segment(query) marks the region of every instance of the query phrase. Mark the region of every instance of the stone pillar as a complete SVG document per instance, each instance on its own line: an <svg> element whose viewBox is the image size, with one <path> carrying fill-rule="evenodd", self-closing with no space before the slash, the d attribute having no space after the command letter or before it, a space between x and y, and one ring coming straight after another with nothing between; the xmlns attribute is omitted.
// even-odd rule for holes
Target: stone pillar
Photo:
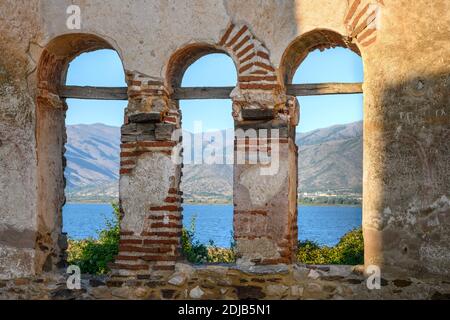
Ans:
<svg viewBox="0 0 450 320"><path fill-rule="evenodd" d="M36 229L34 249L35 253L34 260L34 274L45 272L54 271L66 265L66 258L67 240L66 235L62 231L62 209L66 201L64 190L66 185L64 170L66 165L65 152L66 134L65 121L67 106L65 99L60 98L58 92L59 77L66 63L65 59L59 57L47 50L43 50L37 79L36 112L36 127L37 183L37 193L38 199L37 206Z"/></svg>
<svg viewBox="0 0 450 320"><path fill-rule="evenodd" d="M181 170L181 162L177 160L181 136L173 138L173 134L180 128L180 117L176 105L170 102L167 91L162 83L134 72L126 74L129 87L129 104L126 110L125 123L122 128L121 145L120 190L121 229L119 253L113 266L115 280L122 277L144 279L148 278L157 271L173 270L176 260L179 255L182 224L181 196L179 189Z"/></svg>
<svg viewBox="0 0 450 320"><path fill-rule="evenodd" d="M232 95L236 134L235 139L234 194L234 232L237 254L237 264L242 267L251 267L255 265L266 265L289 264L293 262L297 245L297 147L295 143L295 127L298 121L298 104L296 98L274 93L272 90L251 90L241 91L238 87Z"/></svg>

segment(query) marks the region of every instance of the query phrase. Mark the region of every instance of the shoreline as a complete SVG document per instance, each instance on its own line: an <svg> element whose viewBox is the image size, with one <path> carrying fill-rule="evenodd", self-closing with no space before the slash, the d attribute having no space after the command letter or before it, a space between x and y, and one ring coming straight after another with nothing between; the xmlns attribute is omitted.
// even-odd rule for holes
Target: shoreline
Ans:
<svg viewBox="0 0 450 320"><path fill-rule="evenodd" d="M354 204L356 205L348 204L326 204L316 203L318 204L312 203L297 203L297 206L308 207L357 207L361 208L363 204ZM66 202L66 204L75 205L80 204L103 205L111 205L111 203L118 203L115 201L110 202L90 201L69 201L71 202ZM233 203L200 203L202 202L196 203L186 202L182 204L184 205L201 206L210 205L227 206L225 205L233 206Z"/></svg>

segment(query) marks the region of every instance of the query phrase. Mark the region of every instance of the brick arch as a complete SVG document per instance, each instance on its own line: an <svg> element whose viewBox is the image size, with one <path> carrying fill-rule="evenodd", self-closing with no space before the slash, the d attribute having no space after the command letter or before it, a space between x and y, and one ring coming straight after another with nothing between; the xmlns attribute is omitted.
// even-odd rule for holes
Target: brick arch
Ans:
<svg viewBox="0 0 450 320"><path fill-rule="evenodd" d="M360 51L357 45L351 42L350 38L342 35L334 31L326 29L315 29L297 38L293 41L291 43L285 51L282 57L282 60L280 64L280 71L284 81L284 84L290 84L298 67L302 63L309 53L317 49L324 50L330 48L340 47L347 48L360 55L361 55Z"/></svg>
<svg viewBox="0 0 450 320"><path fill-rule="evenodd" d="M80 54L101 49L116 49L109 42L93 34L82 34L77 33L58 36L51 40L42 51L37 70L36 121L37 169L38 184L37 189L38 198L37 217L37 227L35 247L35 272L50 271L62 266L65 262L65 237L62 233L62 208L65 203L64 190L65 186L64 169L66 162L64 155L64 145L66 141L65 118L67 107L65 100L59 97L59 86L65 83L69 63Z"/></svg>
<svg viewBox="0 0 450 320"><path fill-rule="evenodd" d="M229 55L227 51L217 46L211 44L205 43L196 43L194 44L190 44L178 50L173 54L169 60L166 75L167 84L168 88L173 88L180 87L183 77L189 66L202 57L208 55L208 54L221 53Z"/></svg>
<svg viewBox="0 0 450 320"><path fill-rule="evenodd" d="M360 56L361 54L359 44L354 42L350 36L343 35L335 31L327 29L314 29L298 37L291 42L283 54L279 72L283 79L283 83L285 86L292 83L293 78L298 68L308 55L308 54L317 49L323 51L327 49L339 47L349 49ZM375 242L371 243L365 238L364 247L365 250L378 250L375 245ZM291 97L294 101L298 103L296 97ZM365 220L365 210L362 214ZM364 165L362 170L365 171ZM368 245L369 243L372 247Z"/></svg>
<svg viewBox="0 0 450 320"><path fill-rule="evenodd" d="M348 5L344 20L344 24L347 30L348 36L351 40L353 42L357 43L363 47L367 47L375 43L377 36L377 26L380 16L380 8L385 5L383 0L376 0L375 2L367 0L348 0Z"/></svg>
<svg viewBox="0 0 450 320"><path fill-rule="evenodd" d="M216 43L200 43L190 44L176 51L171 57L167 65L166 79L168 88L175 88L180 86L184 73L191 64L203 56L212 53L225 53L231 57L236 67L238 78L238 84L240 89L254 89L271 90L277 87L277 78L275 69L270 60L270 55L268 50L253 34L247 25L242 25L230 23L227 28L222 34Z"/></svg>
<svg viewBox="0 0 450 320"><path fill-rule="evenodd" d="M38 88L50 90L50 91L57 94L58 86L64 83L69 63L78 56L83 53L104 49L111 49L117 52L122 61L120 50L116 48L117 46L110 44L112 43L94 34L76 33L59 36L51 40L43 50L41 56L38 66L38 70L37 74L38 78Z"/></svg>
<svg viewBox="0 0 450 320"><path fill-rule="evenodd" d="M257 39L246 25L236 25L231 23L219 41L218 45L224 47L236 63L238 71L238 80L240 89L274 89L277 83L277 81L275 69L270 60L270 54L267 48Z"/></svg>

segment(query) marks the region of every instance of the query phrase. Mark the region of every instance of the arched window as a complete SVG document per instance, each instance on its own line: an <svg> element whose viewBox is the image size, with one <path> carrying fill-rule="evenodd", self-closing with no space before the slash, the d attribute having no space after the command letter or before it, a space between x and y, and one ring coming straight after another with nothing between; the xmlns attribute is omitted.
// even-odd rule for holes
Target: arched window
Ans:
<svg viewBox="0 0 450 320"><path fill-rule="evenodd" d="M204 100L180 100L180 107L182 114L183 142L183 160L184 164L181 185L184 200L183 223L187 230L191 230L191 225L195 222L195 241L208 246L212 245L223 248L230 248L232 241L233 209L233 176L234 124L232 114L232 104L230 99L208 99ZM212 53L198 59L187 68L182 78L181 87L203 87L236 86L237 78L234 63L228 55L220 53Z"/></svg>
<svg viewBox="0 0 450 320"><path fill-rule="evenodd" d="M63 209L63 230L72 239L98 238L98 231L106 227L106 220L111 218L113 209L110 204L118 201L118 186L120 157L120 127L123 123L126 101L78 99L65 99L68 106L66 117L66 123L67 141L65 147L66 166L65 171L66 184L65 193L67 202ZM68 68L66 82L66 86L122 87L126 86L122 64L118 55L114 50L105 49L81 54L71 61Z"/></svg>
<svg viewBox="0 0 450 320"><path fill-rule="evenodd" d="M36 120L38 203L36 225L37 235L34 266L37 273L54 270L66 264L67 235L62 230L68 231L70 237L78 239L96 235L95 231L101 229L104 221L101 214L112 215L109 203L103 211L93 207L78 207L70 214L61 214L66 201L75 201L108 202L117 197L117 184L120 129L112 126L119 126L123 122L125 102L99 101L82 101L65 98L70 97L88 98L95 95L87 85L104 86L123 85L125 77L120 59L110 43L92 34L71 34L54 38L42 52L38 69ZM99 194L108 195L107 199L100 200ZM108 182L115 190L110 192ZM126 95L122 94L120 99L126 100Z"/></svg>
<svg viewBox="0 0 450 320"><path fill-rule="evenodd" d="M297 128L296 142L299 147L298 165L299 179L298 190L299 204L298 217L300 246L305 241L313 241L320 246L335 247L344 235L353 230L361 228L362 212L361 206L362 196L362 180L363 110L362 106L363 98L361 93L354 94L341 94L298 97L300 105L300 122ZM299 66L293 78L293 84L348 83L363 83L363 69L361 57L349 49L338 47L311 51Z"/></svg>
<svg viewBox="0 0 450 320"><path fill-rule="evenodd" d="M299 246L297 258L300 262L314 264L324 263L329 264L363 264L364 254L364 241L361 228L362 214L363 133L362 125L363 115L363 66L358 46L351 39L331 30L323 29L315 29L295 39L284 52L280 67L287 93L292 96L297 96L300 106L300 121L297 127L296 142L299 148L298 157L298 230ZM336 258L342 251L343 241L359 249L349 258ZM343 236L349 231L353 232L341 242Z"/></svg>

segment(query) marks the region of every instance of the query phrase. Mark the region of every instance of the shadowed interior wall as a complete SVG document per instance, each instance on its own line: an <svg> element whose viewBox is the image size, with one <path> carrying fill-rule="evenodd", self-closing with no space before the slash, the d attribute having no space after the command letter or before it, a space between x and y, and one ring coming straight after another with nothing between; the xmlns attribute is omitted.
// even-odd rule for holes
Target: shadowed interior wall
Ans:
<svg viewBox="0 0 450 320"><path fill-rule="evenodd" d="M239 71L239 86L232 94L235 118L243 126L250 116L271 117L271 128L280 118L286 125L288 139L295 124L296 102L284 94L284 85L301 59L295 55L297 39L314 34L331 43L359 49L364 63L364 133L363 204L365 247L365 263L381 265L382 271L425 278L426 273L449 277L449 166L448 155L450 47L449 38L450 2L443 0L427 1L309 0L285 1L281 4L271 1L178 1L175 5L163 0L144 1L94 1L81 3L82 23L81 30L70 30L66 27L68 0L32 0L25 6L19 2L5 1L0 4L0 137L0 277L7 278L33 274L57 267L64 241L60 236L60 208L64 202L63 187L64 104L55 90L63 78L68 61L83 51L115 47L122 59L126 72L130 99L127 112L128 135L143 134L142 141L123 141L123 156L132 158L122 160L121 197L125 218L123 225L135 229L122 231L141 232L141 220L127 219L127 210L141 219L150 212L173 210L175 222L179 219L179 192L176 188L179 172L176 166L167 168L169 175L152 176L151 169L166 165L178 141L172 142L168 137L179 124L177 109L170 97L171 91L167 77L170 59L174 53L192 43L224 47L233 56ZM148 195L140 209L140 198L122 191L136 190L149 178L162 179L165 193ZM283 209L285 225L286 231L294 222L292 199ZM289 168L295 160L295 148L288 140L284 150ZM329 41L333 34L343 35L339 41ZM169 263L157 263L174 269L174 257ZM131 182L133 170L143 174ZM158 155L150 155L147 148L157 151ZM145 128L138 129L138 123L146 123ZM292 191L282 189L283 197ZM151 132L151 139L142 129ZM127 189L130 183L137 189ZM254 186L252 177L248 182Z"/></svg>

